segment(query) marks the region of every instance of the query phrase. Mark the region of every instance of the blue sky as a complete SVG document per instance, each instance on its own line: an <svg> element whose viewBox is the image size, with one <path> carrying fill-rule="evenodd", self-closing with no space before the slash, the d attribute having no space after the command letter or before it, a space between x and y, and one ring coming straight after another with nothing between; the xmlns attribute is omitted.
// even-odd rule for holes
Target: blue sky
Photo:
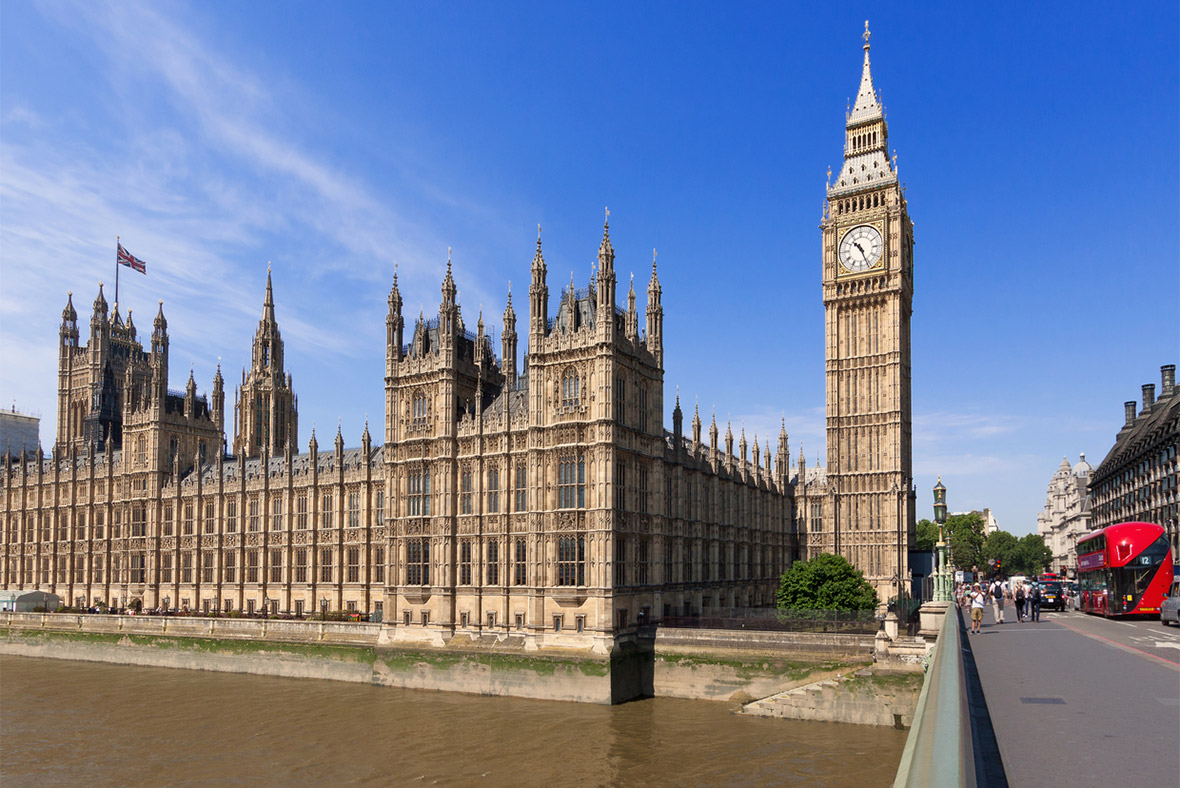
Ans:
<svg viewBox="0 0 1180 788"><path fill-rule="evenodd" d="M653 248L658 249L665 315L667 424L676 386L684 403L765 441L786 417L792 456L823 457L824 381L819 229L826 171L841 161L845 106L859 84L863 19L871 22L873 67L916 229L913 343L914 463L920 516L930 517L931 488L941 473L952 511L992 506L1002 528L1030 532L1060 458L1102 460L1123 420L1123 405L1180 355L1180 22L1176 3L825 4L587 3L488 4L8 2L0 14L0 403L42 416L42 441L53 444L57 329L68 289L84 321L101 278L113 297L115 236L149 265L147 277L122 269L119 298L145 333L162 298L171 333L171 386L182 387L191 369L207 391L219 358L229 383L236 383L260 315L267 262L273 262L276 309L300 405L301 438L343 429L347 444L358 444L364 421L382 422L385 301L396 262L408 317L436 309L449 246L466 321L473 327L481 306L497 333L510 280L522 322L537 224L542 224L552 292L573 275L581 287L589 278L607 205L619 272L636 272L641 307Z"/></svg>

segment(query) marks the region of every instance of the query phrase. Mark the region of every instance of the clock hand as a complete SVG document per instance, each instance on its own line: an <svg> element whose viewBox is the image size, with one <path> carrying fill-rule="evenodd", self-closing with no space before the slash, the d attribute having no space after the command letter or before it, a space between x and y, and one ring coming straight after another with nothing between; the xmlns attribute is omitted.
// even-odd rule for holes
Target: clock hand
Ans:
<svg viewBox="0 0 1180 788"><path fill-rule="evenodd" d="M853 244L858 250L861 254L863 260L867 262L867 256L863 248L859 243L854 241Z"/></svg>

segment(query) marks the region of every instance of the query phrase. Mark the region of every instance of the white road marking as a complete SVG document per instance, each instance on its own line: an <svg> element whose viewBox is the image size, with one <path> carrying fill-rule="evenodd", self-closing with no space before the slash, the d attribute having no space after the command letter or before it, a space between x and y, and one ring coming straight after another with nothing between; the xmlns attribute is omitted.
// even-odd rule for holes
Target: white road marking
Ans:
<svg viewBox="0 0 1180 788"><path fill-rule="evenodd" d="M1174 642L1168 642L1158 641L1154 643L1154 648L1174 648L1180 650L1180 643Z"/></svg>

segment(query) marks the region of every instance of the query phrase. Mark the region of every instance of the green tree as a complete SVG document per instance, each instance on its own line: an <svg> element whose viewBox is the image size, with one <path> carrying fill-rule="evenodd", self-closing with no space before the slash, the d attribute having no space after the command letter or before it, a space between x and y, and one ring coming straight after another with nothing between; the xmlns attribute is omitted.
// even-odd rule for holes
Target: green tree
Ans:
<svg viewBox="0 0 1180 788"><path fill-rule="evenodd" d="M1019 541L1014 535L1002 530L998 530L986 535L982 550L982 558L986 563L996 559L1000 564L999 574L1006 575L1017 573L1015 561L1015 554L1019 546Z"/></svg>
<svg viewBox="0 0 1180 788"><path fill-rule="evenodd" d="M923 519L918 521L916 528L916 540L913 549L919 551L933 551L938 540L938 529L937 524L927 519Z"/></svg>
<svg viewBox="0 0 1180 788"><path fill-rule="evenodd" d="M809 561L797 561L780 577L780 587L776 595L777 606L781 609L862 610L874 609L878 602L875 590L864 578L863 573L855 568L842 556L824 553Z"/></svg>
<svg viewBox="0 0 1180 788"><path fill-rule="evenodd" d="M950 546L951 562L957 569L968 570L986 564L982 554L984 524L981 516L977 513L950 515L944 528L949 532L948 541Z"/></svg>
<svg viewBox="0 0 1180 788"><path fill-rule="evenodd" d="M1028 534L1020 538L1012 560L1016 565L1021 573L1031 576L1042 574L1051 561L1053 552L1044 544L1043 538L1037 534Z"/></svg>

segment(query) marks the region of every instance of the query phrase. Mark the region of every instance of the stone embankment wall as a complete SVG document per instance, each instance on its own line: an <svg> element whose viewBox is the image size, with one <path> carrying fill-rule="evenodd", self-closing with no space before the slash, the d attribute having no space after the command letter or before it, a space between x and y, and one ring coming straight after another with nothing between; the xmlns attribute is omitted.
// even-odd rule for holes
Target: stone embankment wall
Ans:
<svg viewBox="0 0 1180 788"><path fill-rule="evenodd" d="M607 704L620 701L612 693L612 657L526 654L521 647L492 648L398 649L377 646L381 625L363 623L288 621L132 616L13 614L0 614L0 652L14 655L357 682L396 687ZM616 672L624 676L633 657L622 651L613 660L622 663ZM624 684L619 691L634 691Z"/></svg>
<svg viewBox="0 0 1180 788"><path fill-rule="evenodd" d="M860 635L668 628L660 628L656 634L653 684L655 696L746 702L771 695L849 670L851 666L872 663L874 640L872 635Z"/></svg>
<svg viewBox="0 0 1180 788"><path fill-rule="evenodd" d="M744 705L742 713L760 716L772 716L799 720L826 721L907 728L911 726L924 679L924 674L912 672L879 672L863 669L833 676Z"/></svg>
<svg viewBox="0 0 1180 788"><path fill-rule="evenodd" d="M523 638L454 638L442 648L391 646L382 638L383 626L374 623L183 617L0 613L0 653L126 664L358 682L395 687L609 704L641 697L672 697L746 703L844 674L873 661L873 636L659 628L651 638L618 646L608 658L581 652L526 652ZM819 710L810 719L841 720L841 711L824 717ZM893 711L885 711L882 724L893 724Z"/></svg>

